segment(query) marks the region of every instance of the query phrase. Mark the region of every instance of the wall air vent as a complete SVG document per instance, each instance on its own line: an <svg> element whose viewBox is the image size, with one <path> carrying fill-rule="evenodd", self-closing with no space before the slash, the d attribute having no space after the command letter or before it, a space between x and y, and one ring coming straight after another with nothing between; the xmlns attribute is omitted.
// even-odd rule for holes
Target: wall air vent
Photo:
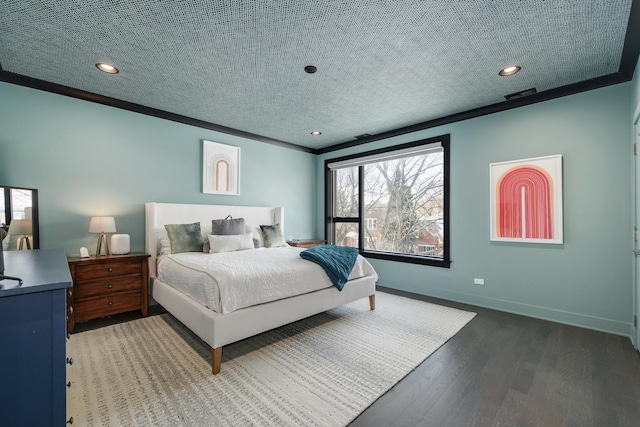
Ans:
<svg viewBox="0 0 640 427"><path fill-rule="evenodd" d="M531 88L522 91L507 95L505 95L506 100L512 100L521 98L529 96L534 94L538 92L536 90L535 88Z"/></svg>
<svg viewBox="0 0 640 427"><path fill-rule="evenodd" d="M366 133L364 134L363 134L356 136L355 137L356 140L362 139L366 138L371 137L371 134Z"/></svg>

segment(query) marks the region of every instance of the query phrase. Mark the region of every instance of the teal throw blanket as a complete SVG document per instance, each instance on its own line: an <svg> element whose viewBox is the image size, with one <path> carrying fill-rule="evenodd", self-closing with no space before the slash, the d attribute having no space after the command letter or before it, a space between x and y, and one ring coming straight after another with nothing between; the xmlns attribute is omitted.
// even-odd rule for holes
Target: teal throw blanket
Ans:
<svg viewBox="0 0 640 427"><path fill-rule="evenodd" d="M334 245L318 245L303 251L299 255L304 259L316 263L322 267L336 288L341 291L347 281L352 270L358 255L358 249L351 247L340 246Z"/></svg>

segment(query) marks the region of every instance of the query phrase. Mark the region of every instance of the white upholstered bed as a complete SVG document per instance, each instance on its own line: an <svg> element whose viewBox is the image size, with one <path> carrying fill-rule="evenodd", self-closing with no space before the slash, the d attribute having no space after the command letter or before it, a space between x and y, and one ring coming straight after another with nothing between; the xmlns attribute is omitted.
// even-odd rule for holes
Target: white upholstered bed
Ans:
<svg viewBox="0 0 640 427"><path fill-rule="evenodd" d="M161 229L167 224L183 224L200 222L204 233L211 229L211 220L224 218L230 215L235 218L244 218L247 224L258 225L284 225L284 210L280 208L158 203L150 202L145 205L146 235L145 242L146 252L150 254L150 295L160 304L189 328L212 348L212 371L216 375L220 370L223 346L292 322L305 318L358 299L368 297L371 309L375 309L375 283L378 277L374 274L350 280L341 292L334 287L330 287L240 309L225 314L221 314L211 310L172 286L158 279L157 275L158 243L157 230Z"/></svg>

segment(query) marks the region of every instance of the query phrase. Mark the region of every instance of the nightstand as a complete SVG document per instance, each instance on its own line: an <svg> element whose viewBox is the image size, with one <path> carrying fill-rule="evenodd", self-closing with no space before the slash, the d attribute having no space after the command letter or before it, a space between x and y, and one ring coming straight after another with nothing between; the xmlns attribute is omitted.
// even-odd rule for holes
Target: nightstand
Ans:
<svg viewBox="0 0 640 427"><path fill-rule="evenodd" d="M287 241L287 244L294 247L305 248L309 248L318 245L326 244L326 240L293 240L291 241Z"/></svg>
<svg viewBox="0 0 640 427"><path fill-rule="evenodd" d="M68 310L67 331L72 333L75 323L120 313L136 310L141 310L143 316L147 316L148 304L148 264L149 254L133 253L124 255L94 256L87 258L71 257L67 258L73 282L73 288L67 288L67 302Z"/></svg>

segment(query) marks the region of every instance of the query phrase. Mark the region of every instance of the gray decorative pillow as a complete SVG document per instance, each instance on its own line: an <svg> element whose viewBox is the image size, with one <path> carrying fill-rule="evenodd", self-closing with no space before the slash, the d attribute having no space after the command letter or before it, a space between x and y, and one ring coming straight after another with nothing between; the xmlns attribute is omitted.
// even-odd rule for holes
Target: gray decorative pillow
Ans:
<svg viewBox="0 0 640 427"><path fill-rule="evenodd" d="M260 225L264 238L264 243L267 248L279 247L288 246L284 239L282 230L279 223L275 225Z"/></svg>
<svg viewBox="0 0 640 427"><path fill-rule="evenodd" d="M244 218L233 218L227 217L227 219L216 219L212 220L212 235L239 235L245 233L245 222Z"/></svg>
<svg viewBox="0 0 640 427"><path fill-rule="evenodd" d="M245 233L245 223L244 218L239 218L233 219L230 215L223 219L216 219L212 220L212 228L211 235L240 235ZM203 246L203 252L208 253L210 252L210 243L209 239L205 239Z"/></svg>
<svg viewBox="0 0 640 427"><path fill-rule="evenodd" d="M165 225L170 242L171 248L171 252L175 254L185 252L201 252L203 247L203 237L201 233L200 223L197 222L192 224L169 224Z"/></svg>

